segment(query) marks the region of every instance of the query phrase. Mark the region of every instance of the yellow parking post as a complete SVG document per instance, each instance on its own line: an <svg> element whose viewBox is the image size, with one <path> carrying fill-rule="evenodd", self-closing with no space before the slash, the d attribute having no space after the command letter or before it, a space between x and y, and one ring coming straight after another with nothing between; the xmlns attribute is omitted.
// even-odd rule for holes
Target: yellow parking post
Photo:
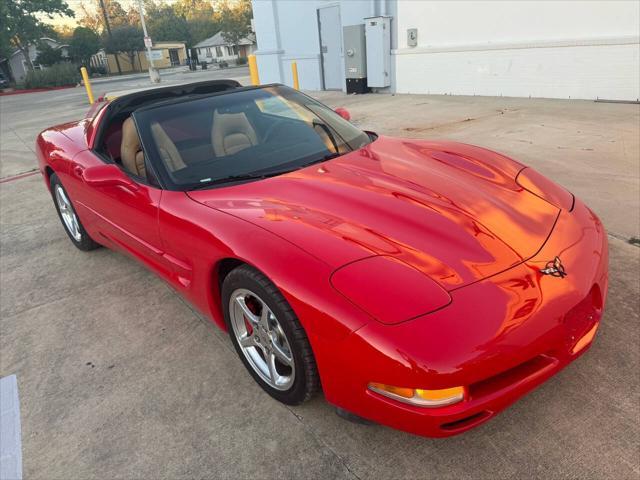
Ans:
<svg viewBox="0 0 640 480"><path fill-rule="evenodd" d="M94 99L92 90L87 70L84 66L82 67L81 68L81 73L90 104L94 104Z"/></svg>
<svg viewBox="0 0 640 480"><path fill-rule="evenodd" d="M298 75L297 64L294 60L291 64L292 73L293 79L293 85L296 90L299 90L299 80Z"/></svg>
<svg viewBox="0 0 640 480"><path fill-rule="evenodd" d="M256 57L255 55L249 55L248 58L249 66L251 81L253 85L258 85L260 84L258 71Z"/></svg>

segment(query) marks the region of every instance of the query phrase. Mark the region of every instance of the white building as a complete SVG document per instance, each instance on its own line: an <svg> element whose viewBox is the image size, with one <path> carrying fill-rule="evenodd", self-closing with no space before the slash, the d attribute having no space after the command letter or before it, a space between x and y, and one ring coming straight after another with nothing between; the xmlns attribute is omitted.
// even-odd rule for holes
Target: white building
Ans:
<svg viewBox="0 0 640 480"><path fill-rule="evenodd" d="M255 40L252 38L245 38L239 41L239 45L232 45L224 39L221 31L193 46L197 50L199 62L215 63L225 61L227 62L234 61L239 58L245 58L254 52L255 48Z"/></svg>
<svg viewBox="0 0 640 480"><path fill-rule="evenodd" d="M258 46L257 55L261 83L278 82L292 85L291 62L297 62L301 89L345 89L345 57L343 26L389 21L389 40L375 37L376 45L371 49L372 35L367 35L367 77L377 76L373 86L397 93L412 93L629 100L634 101L640 97L640 1L493 1L321 0L253 0L254 22ZM380 83L380 74L388 77L387 88Z"/></svg>

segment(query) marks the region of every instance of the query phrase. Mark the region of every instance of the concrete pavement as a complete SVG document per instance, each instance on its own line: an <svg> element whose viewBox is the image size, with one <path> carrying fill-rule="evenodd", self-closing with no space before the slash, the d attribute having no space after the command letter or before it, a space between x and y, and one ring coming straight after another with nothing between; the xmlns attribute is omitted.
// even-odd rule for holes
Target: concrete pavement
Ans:
<svg viewBox="0 0 640 480"><path fill-rule="evenodd" d="M320 395L301 407L285 407L264 394L244 369L225 334L195 312L164 283L128 257L103 249L88 253L77 251L67 239L39 175L0 184L0 376L17 373L21 404L24 472L26 478L456 478L639 478L640 416L639 248L627 242L639 232L640 106L584 102L468 97L400 96L385 95L347 96L333 91L314 94L333 106L346 105L356 123L381 133L426 138L450 138L497 149L533 166L567 186L598 212L610 232L611 282L605 316L591 352L487 424L460 436L442 440L423 439L382 427L352 424L336 416ZM77 89L0 98L0 168L3 178L36 167L31 147L38 131L56 122L70 120L85 112L84 92Z"/></svg>

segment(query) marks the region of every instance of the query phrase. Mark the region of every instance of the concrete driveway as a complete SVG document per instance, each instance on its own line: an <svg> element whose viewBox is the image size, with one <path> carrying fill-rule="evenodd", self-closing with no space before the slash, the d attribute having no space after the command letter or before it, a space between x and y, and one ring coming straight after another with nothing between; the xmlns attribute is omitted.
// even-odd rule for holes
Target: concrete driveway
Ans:
<svg viewBox="0 0 640 480"><path fill-rule="evenodd" d="M372 478L640 478L640 424L639 248L629 243L639 236L640 107L636 105L500 98L377 95L351 96L325 91L316 95L332 106L347 105L355 123L383 134L460 140L497 149L539 169L576 193L601 216L610 233L611 283L605 316L593 348L582 358L490 422L461 436L442 440L420 438L382 427L353 424L339 418L320 395L301 407L290 408L278 403L262 392L246 372L226 336L182 301L166 284L129 258L105 249L83 254L68 241L40 176L11 177L36 167L32 149L36 133L52 124L76 118L87 109L83 91L76 89L1 98L0 189L0 376L17 374L21 402L24 473L26 478ZM197 79L186 74L173 76L176 82Z"/></svg>

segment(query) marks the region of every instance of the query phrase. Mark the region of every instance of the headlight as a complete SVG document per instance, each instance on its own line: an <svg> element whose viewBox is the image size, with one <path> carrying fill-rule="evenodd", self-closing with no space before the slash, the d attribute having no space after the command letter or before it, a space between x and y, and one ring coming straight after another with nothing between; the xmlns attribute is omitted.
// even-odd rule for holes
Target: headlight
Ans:
<svg viewBox="0 0 640 480"><path fill-rule="evenodd" d="M332 275L330 281L334 288L352 302L382 323L394 324L429 313L448 305L451 301L450 295L431 278L405 263L391 256L374 256L353 262L336 270Z"/></svg>
<svg viewBox="0 0 640 480"><path fill-rule="evenodd" d="M517 176L516 181L519 186L559 208L564 209L569 211L573 210L575 200L573 195L565 189L547 178L532 168L524 168Z"/></svg>
<svg viewBox="0 0 640 480"><path fill-rule="evenodd" d="M392 386L380 383L372 382L367 386L370 390L389 398L413 405L425 407L438 407L445 406L460 402L464 399L465 388L460 386L443 389L430 390L424 389L417 389Z"/></svg>

